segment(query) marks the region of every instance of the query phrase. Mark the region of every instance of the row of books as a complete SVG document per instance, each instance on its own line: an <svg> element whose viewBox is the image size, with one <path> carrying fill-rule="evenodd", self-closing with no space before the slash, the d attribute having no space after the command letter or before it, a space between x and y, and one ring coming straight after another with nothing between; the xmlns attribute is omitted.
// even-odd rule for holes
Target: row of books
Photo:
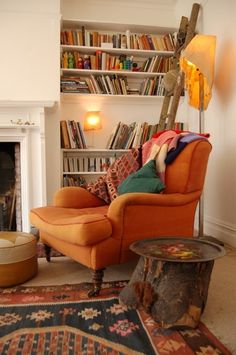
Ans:
<svg viewBox="0 0 236 355"><path fill-rule="evenodd" d="M61 44L64 45L93 46L91 47L102 47L104 43L110 43L113 48L127 49L144 50L169 51L174 51L176 44L176 33L169 33L162 35L147 34L141 33L142 34L132 33L128 30L124 33L104 33L96 31L92 31L86 30L83 25L82 28L77 30L70 29L66 29L61 31Z"/></svg>
<svg viewBox="0 0 236 355"><path fill-rule="evenodd" d="M114 128L108 140L106 147L108 149L127 149L136 148L143 144L147 141L151 139L154 134L158 131L158 124L149 124L146 122L134 122L129 125L125 124L126 123L119 122ZM187 126L186 123L180 122L175 122L174 129L179 130L187 130Z"/></svg>
<svg viewBox="0 0 236 355"><path fill-rule="evenodd" d="M150 77L142 80L136 88L130 88L126 76L110 75L91 75L88 77L61 77L61 92L66 93L94 94L122 95L137 95L160 96L164 96L163 77L164 76Z"/></svg>
<svg viewBox="0 0 236 355"><path fill-rule="evenodd" d="M140 86L139 95L150 96L164 96L165 92L165 90L163 84L163 77L161 76L157 76L159 77L151 78L147 78L143 80Z"/></svg>
<svg viewBox="0 0 236 355"><path fill-rule="evenodd" d="M63 185L64 187L71 186L85 186L86 184L86 182L84 178L78 175L64 175L63 178Z"/></svg>
<svg viewBox="0 0 236 355"><path fill-rule="evenodd" d="M140 146L142 144L150 138L157 130L157 125L150 125L146 122L140 123L134 122L129 125L125 124L126 123L119 122L114 128L108 140L106 147L108 149L128 149ZM145 137L144 137L144 130L145 132Z"/></svg>
<svg viewBox="0 0 236 355"><path fill-rule="evenodd" d="M61 120L60 122L61 138L61 148L67 148L65 149L75 148L82 149L87 148L87 145L84 133L81 126L80 122L77 122L73 120Z"/></svg>
<svg viewBox="0 0 236 355"><path fill-rule="evenodd" d="M106 157L96 156L64 156L63 159L63 171L66 172L106 172L109 166L113 164L116 158L115 156Z"/></svg>
<svg viewBox="0 0 236 355"><path fill-rule="evenodd" d="M112 70L123 70L143 72L157 72L166 73L170 68L171 58L157 55L153 57L140 62L134 61L133 56L129 57L124 55L115 56L110 54L103 51L97 50L94 55L88 55L84 56L75 51L71 52L66 51L62 52L61 57L61 67L64 69L71 69Z"/></svg>

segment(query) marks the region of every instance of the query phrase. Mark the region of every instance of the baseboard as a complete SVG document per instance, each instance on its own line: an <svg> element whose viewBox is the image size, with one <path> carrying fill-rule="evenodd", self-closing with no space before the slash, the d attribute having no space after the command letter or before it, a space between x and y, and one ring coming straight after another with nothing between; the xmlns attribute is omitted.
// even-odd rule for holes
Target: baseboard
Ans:
<svg viewBox="0 0 236 355"><path fill-rule="evenodd" d="M213 217L205 217L204 222L204 233L211 236L216 238L229 245L233 247L236 247L236 226L234 225L227 224L221 220L212 218Z"/></svg>

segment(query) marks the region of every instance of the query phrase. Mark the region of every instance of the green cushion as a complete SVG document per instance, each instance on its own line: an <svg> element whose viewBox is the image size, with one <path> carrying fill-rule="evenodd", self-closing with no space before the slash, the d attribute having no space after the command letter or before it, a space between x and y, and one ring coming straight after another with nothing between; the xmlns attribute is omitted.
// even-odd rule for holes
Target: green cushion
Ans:
<svg viewBox="0 0 236 355"><path fill-rule="evenodd" d="M156 165L155 160L151 160L146 164L141 168L141 169L136 172L129 175L118 187L118 192L120 195L125 193L132 192L138 192L159 193L166 187L157 175L156 170Z"/></svg>

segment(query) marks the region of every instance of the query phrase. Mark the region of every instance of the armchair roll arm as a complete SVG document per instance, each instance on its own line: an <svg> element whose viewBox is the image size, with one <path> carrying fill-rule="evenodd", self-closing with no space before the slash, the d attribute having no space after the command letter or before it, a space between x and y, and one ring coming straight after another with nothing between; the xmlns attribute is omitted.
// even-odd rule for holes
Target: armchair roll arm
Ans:
<svg viewBox="0 0 236 355"><path fill-rule="evenodd" d="M137 205L141 205L166 206L177 206L184 205L199 199L201 191L196 191L191 193L185 194L178 193L168 194L164 194L142 193L127 193L120 196L115 199L110 205L108 211L108 217L114 213L116 214L118 211L123 209L128 206Z"/></svg>
<svg viewBox="0 0 236 355"><path fill-rule="evenodd" d="M57 207L72 208L85 208L102 206L106 204L103 200L99 198L85 189L81 187L64 187L60 189L55 193L53 201L53 205Z"/></svg>
<svg viewBox="0 0 236 355"><path fill-rule="evenodd" d="M133 240L143 239L152 236L167 236L176 235L189 236L193 235L194 216L196 208L201 192L202 191L197 191L187 194L176 193L170 194L127 193L116 198L109 206L107 215L112 224L113 232L113 237L117 239L123 239L123 243L130 242Z"/></svg>

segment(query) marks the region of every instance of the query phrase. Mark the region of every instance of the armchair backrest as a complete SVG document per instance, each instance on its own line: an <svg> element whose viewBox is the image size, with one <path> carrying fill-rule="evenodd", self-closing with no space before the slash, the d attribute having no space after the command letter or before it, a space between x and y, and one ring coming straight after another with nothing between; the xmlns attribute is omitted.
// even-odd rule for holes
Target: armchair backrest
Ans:
<svg viewBox="0 0 236 355"><path fill-rule="evenodd" d="M206 140L198 140L187 144L187 145L183 150L171 164L167 166L165 175L165 179L166 187L164 193L188 193L196 191L201 191L203 188L209 155L212 148L211 144Z"/></svg>

